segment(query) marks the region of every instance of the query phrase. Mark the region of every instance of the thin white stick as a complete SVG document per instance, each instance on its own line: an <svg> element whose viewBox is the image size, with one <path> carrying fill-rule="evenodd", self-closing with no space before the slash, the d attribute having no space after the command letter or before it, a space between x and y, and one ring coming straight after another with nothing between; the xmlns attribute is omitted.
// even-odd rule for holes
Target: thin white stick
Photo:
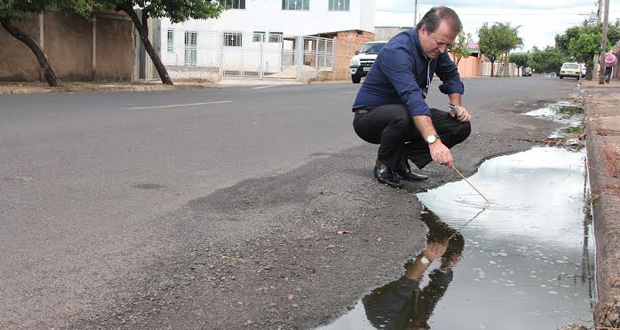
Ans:
<svg viewBox="0 0 620 330"><path fill-rule="evenodd" d="M463 230L461 229L463 229L474 220L481 214L485 211L486 211L488 207L485 207L472 218L463 225L451 235L448 239L449 242L454 236L455 236Z"/></svg>
<svg viewBox="0 0 620 330"><path fill-rule="evenodd" d="M452 166L452 167L461 177L464 180L483 198L487 203L491 204L489 200L477 189L472 185L469 181L456 167Z"/></svg>

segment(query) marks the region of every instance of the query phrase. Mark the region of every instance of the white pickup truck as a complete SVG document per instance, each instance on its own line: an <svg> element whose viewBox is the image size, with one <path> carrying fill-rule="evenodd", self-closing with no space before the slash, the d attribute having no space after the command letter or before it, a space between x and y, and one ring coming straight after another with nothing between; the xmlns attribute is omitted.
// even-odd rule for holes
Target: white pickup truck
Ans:
<svg viewBox="0 0 620 330"><path fill-rule="evenodd" d="M365 77L368 73L376 58L381 50L387 43L387 41L373 41L371 42L367 42L361 50L355 52L356 55L351 59L350 64L351 77L353 83L360 83L362 77Z"/></svg>

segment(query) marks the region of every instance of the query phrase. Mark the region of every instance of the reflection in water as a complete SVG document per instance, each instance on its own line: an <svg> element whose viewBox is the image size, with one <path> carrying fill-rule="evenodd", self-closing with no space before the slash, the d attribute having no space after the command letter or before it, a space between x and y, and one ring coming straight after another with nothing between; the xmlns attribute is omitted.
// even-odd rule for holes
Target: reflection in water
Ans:
<svg viewBox="0 0 620 330"><path fill-rule="evenodd" d="M464 241L463 236L443 222L434 214L430 212L424 212L421 217L430 230L427 236L427 247L422 253L405 264L405 273L401 278L373 291L362 300L368 319L373 326L380 329L431 329L427 322L439 300L443 297L453 278L453 269L461 260L464 247ZM429 283L423 288L419 287L421 280L430 265L420 261L425 256L429 256L428 259L440 259L440 266L429 273Z"/></svg>
<svg viewBox="0 0 620 330"><path fill-rule="evenodd" d="M536 148L526 152L495 158L484 162L477 173L468 179L490 199L490 206L464 182L453 182L415 196L440 218L441 222L431 213L425 214L422 219L430 227L427 248L434 246L457 231L467 238L457 251L460 258L464 248L467 257L454 259L452 267L446 267L446 262L439 257L427 270L424 266L421 271L415 261L406 265L403 277L379 289L374 290L348 313L320 330L427 329L429 325L434 329L482 330L519 330L528 329L555 330L568 323L588 324L591 317L590 309L595 298L593 275L594 246L591 221L584 216L584 152L573 152L556 148ZM457 241L450 240L447 256ZM458 269L453 273L452 269L458 262ZM463 240L459 233L454 237Z"/></svg>

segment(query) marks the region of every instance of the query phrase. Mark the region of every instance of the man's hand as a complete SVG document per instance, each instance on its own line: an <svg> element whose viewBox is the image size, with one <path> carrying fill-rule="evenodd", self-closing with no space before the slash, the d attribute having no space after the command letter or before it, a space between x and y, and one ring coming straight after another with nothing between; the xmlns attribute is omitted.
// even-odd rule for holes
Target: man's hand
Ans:
<svg viewBox="0 0 620 330"><path fill-rule="evenodd" d="M405 264L405 272L404 276L410 279L420 282L426 270L429 265L427 263L426 265L419 261L421 259L421 255L419 255L415 258L415 262ZM448 247L448 240L440 242L428 242L426 248L422 251L422 255L424 256L431 262L440 257L444 255Z"/></svg>
<svg viewBox="0 0 620 330"><path fill-rule="evenodd" d="M430 153L433 160L434 161L442 165L445 165L449 167L453 167L453 158L450 151L441 141L442 140L437 140L437 141L429 145Z"/></svg>
<svg viewBox="0 0 620 330"><path fill-rule="evenodd" d="M456 266L462 259L462 255L454 255L445 261L445 267L448 268L452 268Z"/></svg>
<svg viewBox="0 0 620 330"><path fill-rule="evenodd" d="M427 243L425 250L421 253L425 256L431 261L435 260L437 258L443 256L443 255L446 251L448 247L448 241L445 241L441 242L431 242Z"/></svg>
<svg viewBox="0 0 620 330"><path fill-rule="evenodd" d="M468 112L465 107L459 105L455 105L455 106L458 110L458 116L456 116L455 112L452 110L449 111L450 116L454 117L460 122L468 122L471 120L471 116Z"/></svg>

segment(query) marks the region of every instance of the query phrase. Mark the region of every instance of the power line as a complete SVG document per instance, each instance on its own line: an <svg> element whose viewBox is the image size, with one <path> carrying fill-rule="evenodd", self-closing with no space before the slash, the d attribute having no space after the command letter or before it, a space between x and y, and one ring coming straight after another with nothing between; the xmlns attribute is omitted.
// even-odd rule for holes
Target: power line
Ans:
<svg viewBox="0 0 620 330"><path fill-rule="evenodd" d="M549 13L458 13L459 16L480 16L484 15L509 16L549 16ZM592 14L590 13L566 12L564 13L553 13L559 15L577 15L586 16ZM399 11L379 10L375 10L379 12L394 13L403 13L412 14L408 11ZM620 10L616 11L611 12L620 12Z"/></svg>
<svg viewBox="0 0 620 330"><path fill-rule="evenodd" d="M458 13L459 16L468 16L489 15L515 16L549 16L549 13ZM554 13L554 15L579 15L584 16L591 15L591 13L571 12L566 12L562 13ZM376 9L377 12L396 13L403 13L410 14L413 12L407 11L396 11ZM616 13L620 12L620 10L610 10L610 14L612 12Z"/></svg>

